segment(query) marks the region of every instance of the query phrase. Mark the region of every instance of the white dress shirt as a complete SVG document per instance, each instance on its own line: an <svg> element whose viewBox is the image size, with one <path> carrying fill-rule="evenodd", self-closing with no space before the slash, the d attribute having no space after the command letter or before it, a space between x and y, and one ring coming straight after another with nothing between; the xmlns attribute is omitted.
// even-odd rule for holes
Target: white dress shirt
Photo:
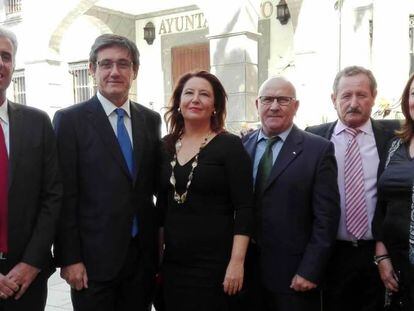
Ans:
<svg viewBox="0 0 414 311"><path fill-rule="evenodd" d="M361 132L356 137L357 142L360 151L363 169L364 177L365 196L368 219L368 229L364 236L360 239L373 240L371 225L376 206L377 198L377 174L379 163L379 157L371 121L369 119L365 124L358 128ZM341 216L338 231L337 239L351 241L356 239L352 235L348 233L346 226L345 195L344 169L345 153L348 142L351 137L345 130L348 127L338 120L332 135L331 140L335 146L335 154L338 166L338 184L340 195Z"/></svg>

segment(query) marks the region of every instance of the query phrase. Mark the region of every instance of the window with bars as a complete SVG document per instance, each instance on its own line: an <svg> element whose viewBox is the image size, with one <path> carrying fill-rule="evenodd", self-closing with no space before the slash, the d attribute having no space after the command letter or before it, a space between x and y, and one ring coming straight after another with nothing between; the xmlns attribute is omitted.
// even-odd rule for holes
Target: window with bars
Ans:
<svg viewBox="0 0 414 311"><path fill-rule="evenodd" d="M24 105L26 105L26 90L25 81L24 70L15 70L13 74L12 80L13 86L14 102Z"/></svg>
<svg viewBox="0 0 414 311"><path fill-rule="evenodd" d="M88 69L88 61L83 61L85 62L69 63L70 72L73 77L73 85L74 103L79 103L85 101L89 99L94 95L96 90L96 86L95 86L92 78L89 74Z"/></svg>
<svg viewBox="0 0 414 311"><path fill-rule="evenodd" d="M4 0L4 3L6 15L17 13L21 12L22 6L22 0Z"/></svg>

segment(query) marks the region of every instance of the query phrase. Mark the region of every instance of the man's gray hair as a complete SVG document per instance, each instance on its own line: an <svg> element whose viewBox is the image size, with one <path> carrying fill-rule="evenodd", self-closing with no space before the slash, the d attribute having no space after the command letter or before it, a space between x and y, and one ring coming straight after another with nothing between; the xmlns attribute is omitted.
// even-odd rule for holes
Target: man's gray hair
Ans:
<svg viewBox="0 0 414 311"><path fill-rule="evenodd" d="M122 47L128 50L130 54L133 65L134 71L137 71L139 66L139 52L135 43L125 37L114 34L103 34L96 38L94 43L91 48L89 56L89 61L95 68L97 60L97 56L99 51L104 48L112 47L116 46L118 47Z"/></svg>
<svg viewBox="0 0 414 311"><path fill-rule="evenodd" d="M6 38L9 39L12 45L13 51L13 64L16 63L14 62L17 51L18 44L17 41L16 35L11 31L5 28L0 26L0 37Z"/></svg>
<svg viewBox="0 0 414 311"><path fill-rule="evenodd" d="M359 74L363 74L367 76L370 82L370 86L371 94L372 95L376 94L377 90L377 83L372 71L361 66L348 66L350 67L346 67L337 73L333 85L333 94L337 96L339 82L342 77L349 77L354 76Z"/></svg>

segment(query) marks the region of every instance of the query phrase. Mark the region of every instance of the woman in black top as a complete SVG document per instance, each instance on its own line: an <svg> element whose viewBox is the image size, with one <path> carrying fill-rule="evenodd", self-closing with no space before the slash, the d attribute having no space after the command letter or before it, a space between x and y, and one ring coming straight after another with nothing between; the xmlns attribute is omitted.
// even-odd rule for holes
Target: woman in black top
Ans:
<svg viewBox="0 0 414 311"><path fill-rule="evenodd" d="M378 266L381 279L391 295L391 299L397 310L414 310L414 204L413 200L414 192L414 93L414 76L411 76L405 87L402 95L401 104L402 111L405 117L405 123L397 138L392 142L389 152L385 170L379 180L378 189L378 204L373 222L374 235L377 241L375 259Z"/></svg>
<svg viewBox="0 0 414 311"><path fill-rule="evenodd" d="M229 296L237 293L242 288L244 272L244 260L251 230L253 198L252 171L250 160L243 147L240 139L224 130L225 106L227 97L224 88L215 76L205 71L185 74L181 77L173 93L170 105L165 117L170 132L164 139L160 192L158 200L158 206L162 212L165 248L163 261L164 295L167 311L204 310L213 311L229 310L230 306Z"/></svg>

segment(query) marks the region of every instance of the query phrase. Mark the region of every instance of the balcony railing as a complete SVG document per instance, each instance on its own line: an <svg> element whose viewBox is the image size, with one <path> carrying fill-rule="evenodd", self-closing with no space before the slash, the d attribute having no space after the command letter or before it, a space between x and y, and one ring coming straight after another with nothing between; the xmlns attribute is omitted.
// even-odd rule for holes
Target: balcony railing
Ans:
<svg viewBox="0 0 414 311"><path fill-rule="evenodd" d="M4 0L5 6L6 15L8 15L21 12L22 6L22 0L6 0L5 2Z"/></svg>

